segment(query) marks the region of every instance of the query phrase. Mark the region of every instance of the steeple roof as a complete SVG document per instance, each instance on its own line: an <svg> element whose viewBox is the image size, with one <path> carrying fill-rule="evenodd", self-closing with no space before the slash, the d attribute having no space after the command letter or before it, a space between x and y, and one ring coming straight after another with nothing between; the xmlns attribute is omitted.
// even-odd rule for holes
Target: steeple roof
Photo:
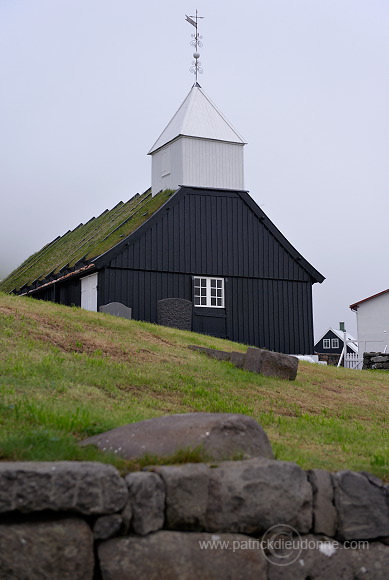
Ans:
<svg viewBox="0 0 389 580"><path fill-rule="evenodd" d="M173 140L180 136L194 137L240 144L244 145L245 141L232 126L204 92L198 83L195 83L178 110L160 136L147 154L151 154Z"/></svg>

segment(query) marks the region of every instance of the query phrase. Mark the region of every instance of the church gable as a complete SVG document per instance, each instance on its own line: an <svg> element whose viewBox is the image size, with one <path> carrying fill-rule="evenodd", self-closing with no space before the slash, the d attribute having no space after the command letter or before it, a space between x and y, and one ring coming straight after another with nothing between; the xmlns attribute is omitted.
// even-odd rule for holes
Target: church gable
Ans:
<svg viewBox="0 0 389 580"><path fill-rule="evenodd" d="M224 191L208 189L182 187L166 205L133 236L116 249L111 259L106 255L105 261L111 268L123 268L152 270L220 276L232 276L304 281L322 281L322 277L283 237L268 218L245 192Z"/></svg>

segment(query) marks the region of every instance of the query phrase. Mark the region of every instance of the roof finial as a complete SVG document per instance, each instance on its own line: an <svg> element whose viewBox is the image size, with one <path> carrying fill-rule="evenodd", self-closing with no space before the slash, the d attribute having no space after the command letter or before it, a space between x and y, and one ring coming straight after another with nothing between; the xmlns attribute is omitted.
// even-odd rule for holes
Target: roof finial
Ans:
<svg viewBox="0 0 389 580"><path fill-rule="evenodd" d="M196 12L195 16L191 16L185 15L187 21L195 27L196 33L191 35L193 39L191 42L191 46L195 47L195 51L193 54L194 60L192 64L193 65L190 69L190 72L194 72L197 85L198 75L203 73L203 69L201 68L201 64L198 59L199 59L200 55L197 48L201 48L203 45L201 41L202 37L198 32L198 19L205 17L198 16L198 12L196 8Z"/></svg>

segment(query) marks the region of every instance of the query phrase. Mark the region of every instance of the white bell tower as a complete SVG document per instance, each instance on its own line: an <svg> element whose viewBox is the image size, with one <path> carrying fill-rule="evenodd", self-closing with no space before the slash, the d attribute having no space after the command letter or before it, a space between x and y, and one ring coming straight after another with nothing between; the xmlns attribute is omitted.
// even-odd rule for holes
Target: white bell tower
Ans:
<svg viewBox="0 0 389 580"><path fill-rule="evenodd" d="M197 74L201 72L198 48L202 46L197 29L197 10L195 17L186 16L186 20L196 27L196 33L191 36L195 39L191 43L195 48L193 66L190 70L196 74L196 80L189 93L171 120L148 153L152 158L152 195L164 189L177 189L180 185L244 190L244 167L243 152L244 140L207 96L197 81Z"/></svg>

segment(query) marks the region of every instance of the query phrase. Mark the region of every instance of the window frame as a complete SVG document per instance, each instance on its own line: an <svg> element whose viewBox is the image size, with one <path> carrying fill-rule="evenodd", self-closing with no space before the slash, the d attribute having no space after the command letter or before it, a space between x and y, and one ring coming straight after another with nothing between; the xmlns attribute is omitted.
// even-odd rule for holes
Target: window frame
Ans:
<svg viewBox="0 0 389 580"><path fill-rule="evenodd" d="M225 309L225 278L205 276L198 275L200 276L193 276L193 303L195 308L210 308ZM214 304L213 301L221 301L221 304ZM203 303L196 303L196 299L201 302ZM200 289L197 294L196 289Z"/></svg>
<svg viewBox="0 0 389 580"><path fill-rule="evenodd" d="M337 338L332 338L331 341L331 348L336 349L340 348L339 347L339 339Z"/></svg>
<svg viewBox="0 0 389 580"><path fill-rule="evenodd" d="M331 347L331 339L327 338L325 339L323 339L323 349L330 349Z"/></svg>

